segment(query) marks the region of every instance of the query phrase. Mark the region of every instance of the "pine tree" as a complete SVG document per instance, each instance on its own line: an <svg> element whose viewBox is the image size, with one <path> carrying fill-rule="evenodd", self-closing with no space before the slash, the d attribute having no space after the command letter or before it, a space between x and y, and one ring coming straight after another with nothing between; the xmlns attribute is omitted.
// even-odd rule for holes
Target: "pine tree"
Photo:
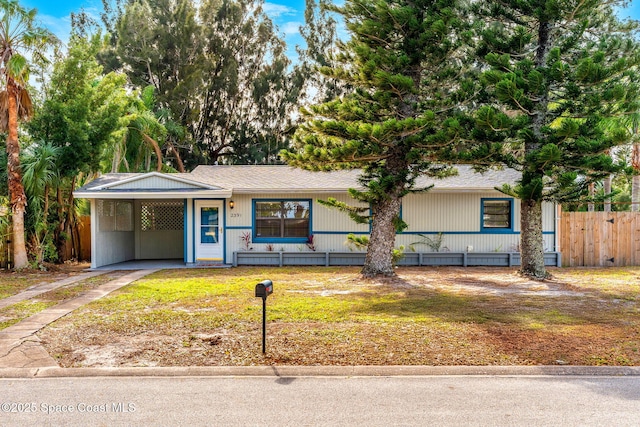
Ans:
<svg viewBox="0 0 640 427"><path fill-rule="evenodd" d="M507 0L500 2L486 0L475 4L479 25L478 59L487 70L482 79L487 86L485 104L475 114L477 126L473 135L478 144L470 158L488 157L522 171L522 178L514 188L504 187L503 191L521 199L521 273L536 278L544 278L547 274L543 259L544 244L542 230L542 201L572 201L582 195L591 182L601 180L619 168L605 152L627 140L631 135L620 126L603 126L603 119L614 120L638 108L638 76L635 69L640 61L640 51L633 35L636 24L617 20L613 7L615 2L559 0Z"/></svg>
<svg viewBox="0 0 640 427"><path fill-rule="evenodd" d="M313 0L306 0L305 15L305 25L300 27L300 33L305 42L305 47L296 46L301 65L301 69L305 73L306 85L308 89L308 95L314 103L326 102L347 93L348 87L339 80L328 78L321 73L317 72L320 67L330 67L335 65L332 53L338 41L337 26L338 24L333 14L329 12L328 0L321 0L317 3Z"/></svg>
<svg viewBox="0 0 640 427"><path fill-rule="evenodd" d="M298 108L298 102L304 82L302 75L286 56L286 46L277 29L262 8L262 1L240 0L137 0L123 4L119 0L108 12L118 17L112 50L103 52L100 57L105 65L125 72L135 86L154 86L158 108L170 112L170 118L188 130L181 145L183 158L188 167L203 163L272 163L279 161L278 151L289 146L293 112Z"/></svg>
<svg viewBox="0 0 640 427"><path fill-rule="evenodd" d="M416 188L416 179L421 175L442 176L452 172L450 168L437 163L438 153L453 140L458 130L456 120L445 118L455 110L448 109L459 101L456 92L467 88L466 81L460 80L459 65L452 65L466 56L457 50L467 34L460 31L464 21L459 19L456 1L410 0L347 0L344 6L333 9L344 17L351 39L338 47L334 66L320 69L327 76L344 82L354 90L343 97L303 110L307 120L300 128L296 137L297 150L281 154L290 165L311 170L360 169L361 190L350 189L353 198L369 206L369 211L333 202L334 206L348 212L353 219L371 222L371 232L362 274L366 277L394 274L392 261L396 233L406 226L400 219L401 198L411 192L427 190Z"/></svg>

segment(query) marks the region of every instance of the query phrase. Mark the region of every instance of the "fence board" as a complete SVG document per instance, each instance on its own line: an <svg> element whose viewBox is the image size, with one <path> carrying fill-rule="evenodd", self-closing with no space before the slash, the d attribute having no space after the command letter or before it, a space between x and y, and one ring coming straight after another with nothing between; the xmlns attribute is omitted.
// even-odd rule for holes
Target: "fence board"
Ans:
<svg viewBox="0 0 640 427"><path fill-rule="evenodd" d="M584 261L584 232L583 223L576 221L571 221L571 217L567 215L567 221L570 226L571 232L569 236L570 247L572 254L572 261L571 265L583 265Z"/></svg>
<svg viewBox="0 0 640 427"><path fill-rule="evenodd" d="M640 221L633 221L633 217L629 217L629 226L630 232L628 237L629 243L629 248L630 256L629 261L631 265L640 265L640 257L638 256L640 253L640 235L639 231L640 225Z"/></svg>
<svg viewBox="0 0 640 427"><path fill-rule="evenodd" d="M88 216L81 216L80 219L79 229L80 241L80 248L79 252L80 256L80 260L89 261L91 260L91 217L87 215Z"/></svg>
<svg viewBox="0 0 640 427"><path fill-rule="evenodd" d="M560 243L564 266L635 266L640 265L640 212L563 212L560 220L561 234Z"/></svg>

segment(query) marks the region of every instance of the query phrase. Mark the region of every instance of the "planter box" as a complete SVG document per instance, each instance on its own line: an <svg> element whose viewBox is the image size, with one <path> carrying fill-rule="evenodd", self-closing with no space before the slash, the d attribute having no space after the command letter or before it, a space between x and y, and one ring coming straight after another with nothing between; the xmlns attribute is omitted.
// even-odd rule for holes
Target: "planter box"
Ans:
<svg viewBox="0 0 640 427"><path fill-rule="evenodd" d="M315 266L328 266L328 258L326 252L282 252L282 265L292 265Z"/></svg>
<svg viewBox="0 0 640 427"><path fill-rule="evenodd" d="M562 267L562 257L561 252L548 252L544 254L544 260L545 266L551 266ZM518 264L520 261L520 255L518 252Z"/></svg>
<svg viewBox="0 0 640 427"><path fill-rule="evenodd" d="M397 265L402 266L420 266L421 262L421 254L412 252L410 253L405 253L403 257L398 261Z"/></svg>
<svg viewBox="0 0 640 427"><path fill-rule="evenodd" d="M421 266L465 266L465 258L464 253L443 252L434 253L422 253Z"/></svg>
<svg viewBox="0 0 640 427"><path fill-rule="evenodd" d="M475 253L466 253L466 266L497 266L508 267L513 266L513 256L509 253L501 253L497 252L493 253Z"/></svg>
<svg viewBox="0 0 640 427"><path fill-rule="evenodd" d="M364 265L366 254L357 252L328 252L329 257L328 266L360 266Z"/></svg>
<svg viewBox="0 0 640 427"><path fill-rule="evenodd" d="M263 252L243 251L233 252L233 266L244 265L253 265L276 266L281 266L280 253L276 252Z"/></svg>
<svg viewBox="0 0 640 427"><path fill-rule="evenodd" d="M233 265L288 266L360 266L364 265L366 253L360 252L269 252L239 251L233 253ZM398 262L399 266L485 266L509 267L519 266L521 262L520 253L514 252L447 252L419 253L409 252ZM549 252L544 254L544 261L546 266L561 266L561 254L557 252Z"/></svg>

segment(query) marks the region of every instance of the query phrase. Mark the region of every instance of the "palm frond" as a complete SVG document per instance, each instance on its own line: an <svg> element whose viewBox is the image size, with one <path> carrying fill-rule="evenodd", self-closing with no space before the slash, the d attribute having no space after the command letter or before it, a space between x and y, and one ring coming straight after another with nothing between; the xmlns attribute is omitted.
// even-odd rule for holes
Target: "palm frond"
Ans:
<svg viewBox="0 0 640 427"><path fill-rule="evenodd" d="M17 101L18 109L18 119L24 121L28 120L34 115L34 107L30 95L26 89L20 89ZM8 130L8 93L5 89L0 92L0 131L5 132Z"/></svg>

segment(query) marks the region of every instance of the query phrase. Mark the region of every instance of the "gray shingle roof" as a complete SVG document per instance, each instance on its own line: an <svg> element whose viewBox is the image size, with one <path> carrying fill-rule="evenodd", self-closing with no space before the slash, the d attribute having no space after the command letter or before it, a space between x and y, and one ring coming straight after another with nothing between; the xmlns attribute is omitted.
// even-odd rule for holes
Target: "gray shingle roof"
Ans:
<svg viewBox="0 0 640 427"><path fill-rule="evenodd" d="M222 165L220 166L199 166L191 172L191 179L239 192L284 191L341 191L358 186L357 179L359 172L344 170L329 172L311 172L287 166L259 165L244 165L232 166Z"/></svg>
<svg viewBox="0 0 640 427"><path fill-rule="evenodd" d="M359 187L357 180L360 171L354 170L344 170L329 172L312 172L286 166L266 165L217 165L215 166L199 166L190 173L181 173L174 176L239 193L282 192L340 192ZM470 166L461 165L456 167L458 171L458 175L442 179L435 179L426 177L418 180L417 185L423 187L434 184L434 190L447 191L475 191L490 190L506 183L513 184L521 175L513 169L491 170L481 174L474 172ZM83 187L82 191L89 191L103 185L120 181L145 174L118 174L105 174Z"/></svg>
<svg viewBox="0 0 640 427"><path fill-rule="evenodd" d="M219 165L217 166L199 166L191 172L191 179L239 192L284 191L345 191L350 188L360 187L357 181L359 170L343 170L328 172L312 172L285 166L255 165L241 165L235 166ZM475 173L470 166L457 165L458 175L442 179L427 178L418 179L417 186L422 187L434 184L434 189L447 190L489 190L506 183L513 184L520 177L519 172L512 169L496 170L491 170L481 174Z"/></svg>
<svg viewBox="0 0 640 427"><path fill-rule="evenodd" d="M125 179L130 178L136 176L141 176L144 174L134 173L110 173L101 176L86 184L77 190L92 190L100 186L116 183Z"/></svg>

